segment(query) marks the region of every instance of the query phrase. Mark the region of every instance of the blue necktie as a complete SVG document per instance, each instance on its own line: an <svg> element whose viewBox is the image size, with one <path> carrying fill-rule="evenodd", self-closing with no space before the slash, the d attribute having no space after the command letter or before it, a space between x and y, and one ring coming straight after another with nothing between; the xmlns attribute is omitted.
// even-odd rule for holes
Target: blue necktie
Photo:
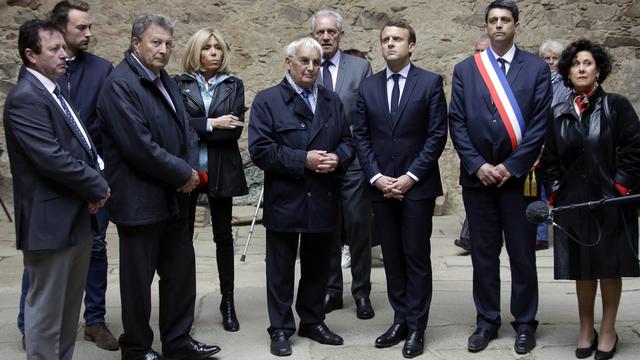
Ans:
<svg viewBox="0 0 640 360"><path fill-rule="evenodd" d="M312 96L310 90L303 90L301 94L306 104L312 113L313 113L313 108L312 108L310 96Z"/></svg>
<svg viewBox="0 0 640 360"><path fill-rule="evenodd" d="M330 60L325 60L323 64L323 71L322 75L323 77L323 83L325 88L332 91L334 90L333 85L331 72L329 71L329 67L334 64Z"/></svg>
<svg viewBox="0 0 640 360"><path fill-rule="evenodd" d="M66 101L62 95L58 86L57 85L53 92L58 99L65 115L65 118L71 127L74 132L75 132L76 136L83 140L81 142L85 148L92 156L95 160L95 155L90 144L89 145L88 139L84 136L67 105Z"/></svg>
<svg viewBox="0 0 640 360"><path fill-rule="evenodd" d="M395 73L397 74L392 74L392 76L394 83L392 91L391 100L391 112L392 118L396 116L398 111L400 95L399 82L400 74Z"/></svg>
<svg viewBox="0 0 640 360"><path fill-rule="evenodd" d="M498 58L497 61L499 62L501 70L506 77L506 60L502 58Z"/></svg>

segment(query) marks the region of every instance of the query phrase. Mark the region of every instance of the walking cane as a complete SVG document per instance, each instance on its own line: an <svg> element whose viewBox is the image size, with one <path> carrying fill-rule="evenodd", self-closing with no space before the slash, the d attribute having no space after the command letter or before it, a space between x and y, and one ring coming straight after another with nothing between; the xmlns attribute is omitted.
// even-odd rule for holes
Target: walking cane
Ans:
<svg viewBox="0 0 640 360"><path fill-rule="evenodd" d="M250 241L253 234L254 228L260 207L262 200L264 192L264 186L263 184L259 197L254 214L249 231L246 243L244 249L244 250L240 258L240 261L245 262L246 258L246 252L247 252Z"/></svg>

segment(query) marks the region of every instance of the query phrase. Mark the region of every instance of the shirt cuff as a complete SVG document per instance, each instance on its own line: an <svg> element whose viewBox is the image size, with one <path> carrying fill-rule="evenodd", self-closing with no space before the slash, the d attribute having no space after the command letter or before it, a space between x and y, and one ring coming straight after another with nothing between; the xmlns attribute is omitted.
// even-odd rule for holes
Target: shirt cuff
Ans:
<svg viewBox="0 0 640 360"><path fill-rule="evenodd" d="M375 175L369 180L371 185L373 185L378 178L382 177L382 175L383 174L379 173Z"/></svg>
<svg viewBox="0 0 640 360"><path fill-rule="evenodd" d="M97 160L99 167L100 172L105 170L105 164L103 160L100 155L97 155Z"/></svg>
<svg viewBox="0 0 640 360"><path fill-rule="evenodd" d="M415 182L419 182L419 178L413 174L409 171L407 171L406 175L412 178Z"/></svg>
<svg viewBox="0 0 640 360"><path fill-rule="evenodd" d="M209 132L213 132L213 128L211 122L209 118L206 118L206 131Z"/></svg>

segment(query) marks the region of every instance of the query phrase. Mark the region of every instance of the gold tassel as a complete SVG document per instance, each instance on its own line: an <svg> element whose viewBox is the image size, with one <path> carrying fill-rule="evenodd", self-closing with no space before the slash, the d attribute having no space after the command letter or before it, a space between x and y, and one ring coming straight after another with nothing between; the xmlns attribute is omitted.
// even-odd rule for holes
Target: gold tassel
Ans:
<svg viewBox="0 0 640 360"><path fill-rule="evenodd" d="M524 196L527 197L537 197L537 182L536 180L534 168L532 168L528 173L524 183Z"/></svg>

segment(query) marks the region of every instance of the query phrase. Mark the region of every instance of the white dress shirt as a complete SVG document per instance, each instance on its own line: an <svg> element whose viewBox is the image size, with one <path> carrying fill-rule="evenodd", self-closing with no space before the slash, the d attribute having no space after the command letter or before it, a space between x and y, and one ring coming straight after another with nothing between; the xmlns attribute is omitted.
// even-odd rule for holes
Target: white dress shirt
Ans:
<svg viewBox="0 0 640 360"><path fill-rule="evenodd" d="M509 69L515 55L516 48L515 44L512 44L512 46L503 56L499 56L493 49L489 48L492 53L496 59L496 60L500 58L504 59L505 61L505 75L508 74Z"/></svg>

